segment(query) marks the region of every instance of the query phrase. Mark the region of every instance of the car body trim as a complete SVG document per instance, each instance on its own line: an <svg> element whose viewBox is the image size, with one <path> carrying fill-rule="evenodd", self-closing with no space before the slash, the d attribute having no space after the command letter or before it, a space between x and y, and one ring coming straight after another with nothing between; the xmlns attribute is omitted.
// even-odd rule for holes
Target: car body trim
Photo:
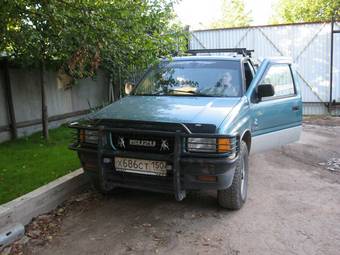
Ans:
<svg viewBox="0 0 340 255"><path fill-rule="evenodd" d="M281 130L275 131L268 133L260 135L254 136L252 138L252 149L250 153L251 154L262 152L288 144L296 141L299 140L302 128L301 124L298 126L292 127Z"/></svg>

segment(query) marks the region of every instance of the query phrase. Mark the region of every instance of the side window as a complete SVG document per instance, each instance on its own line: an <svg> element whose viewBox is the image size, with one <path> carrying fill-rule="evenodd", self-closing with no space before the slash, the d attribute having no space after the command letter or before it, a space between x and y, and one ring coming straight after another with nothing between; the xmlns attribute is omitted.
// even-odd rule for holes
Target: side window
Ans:
<svg viewBox="0 0 340 255"><path fill-rule="evenodd" d="M264 98L266 101L266 99L270 99L278 97L290 96L295 94L295 89L291 71L289 65L285 64L275 64L271 66L270 65L269 69L261 81L260 84L269 84L273 85L274 89L274 96Z"/></svg>

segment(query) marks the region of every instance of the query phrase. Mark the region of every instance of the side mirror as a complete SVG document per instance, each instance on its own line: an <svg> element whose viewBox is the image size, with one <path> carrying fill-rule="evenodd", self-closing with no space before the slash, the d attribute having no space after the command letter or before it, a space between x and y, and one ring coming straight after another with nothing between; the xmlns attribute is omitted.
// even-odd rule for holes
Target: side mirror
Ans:
<svg viewBox="0 0 340 255"><path fill-rule="evenodd" d="M263 98L264 97L269 97L274 96L274 88L272 84L262 84L258 86L257 91L257 95L259 99Z"/></svg>
<svg viewBox="0 0 340 255"><path fill-rule="evenodd" d="M125 85L125 94L128 95L132 92L135 87L135 84L131 83L132 82L127 82Z"/></svg>

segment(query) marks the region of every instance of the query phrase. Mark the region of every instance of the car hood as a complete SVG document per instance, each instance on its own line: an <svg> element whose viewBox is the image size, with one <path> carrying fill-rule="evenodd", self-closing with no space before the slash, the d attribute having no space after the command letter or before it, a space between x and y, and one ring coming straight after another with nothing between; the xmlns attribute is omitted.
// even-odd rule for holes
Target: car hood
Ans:
<svg viewBox="0 0 340 255"><path fill-rule="evenodd" d="M233 107L239 102L240 98L228 98L181 96L128 96L107 106L91 116L89 117L92 119L109 119L132 120L160 122L185 123L197 123L212 124L218 127L227 116Z"/></svg>

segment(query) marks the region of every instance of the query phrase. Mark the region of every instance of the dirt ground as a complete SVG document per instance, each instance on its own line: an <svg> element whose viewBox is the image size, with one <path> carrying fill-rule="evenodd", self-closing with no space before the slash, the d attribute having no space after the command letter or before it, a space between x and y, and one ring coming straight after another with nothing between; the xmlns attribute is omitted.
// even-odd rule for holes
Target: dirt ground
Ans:
<svg viewBox="0 0 340 255"><path fill-rule="evenodd" d="M121 193L107 198L92 191L81 195L65 209L66 213L63 217L60 228L45 244L35 245L30 241L24 252L28 254L67 254L71 255L82 254L288 254L319 254L336 255L340 254L340 168L340 121L332 121L327 126L327 119L321 122L310 119L305 122L300 142L263 154L255 155L250 158L250 179L248 201L240 211L231 212L218 208L216 201L216 192L190 193L184 201L176 202L173 196L148 192L125 190Z"/></svg>

